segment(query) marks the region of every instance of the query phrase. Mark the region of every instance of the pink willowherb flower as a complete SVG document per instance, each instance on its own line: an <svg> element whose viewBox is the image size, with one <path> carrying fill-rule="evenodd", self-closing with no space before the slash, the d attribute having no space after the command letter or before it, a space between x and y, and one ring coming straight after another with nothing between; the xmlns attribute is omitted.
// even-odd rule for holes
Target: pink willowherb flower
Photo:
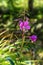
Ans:
<svg viewBox="0 0 43 65"><path fill-rule="evenodd" d="M28 38L33 42L35 42L37 40L37 36L35 35L33 35Z"/></svg>
<svg viewBox="0 0 43 65"><path fill-rule="evenodd" d="M30 26L28 20L24 21L20 21L19 27L20 25L20 30L27 31L25 30L30 30Z"/></svg>

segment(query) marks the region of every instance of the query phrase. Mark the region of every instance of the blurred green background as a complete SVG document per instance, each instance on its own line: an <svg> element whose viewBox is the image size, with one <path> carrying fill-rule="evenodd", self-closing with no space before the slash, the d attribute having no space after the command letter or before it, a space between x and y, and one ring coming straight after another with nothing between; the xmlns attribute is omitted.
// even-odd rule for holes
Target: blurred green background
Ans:
<svg viewBox="0 0 43 65"><path fill-rule="evenodd" d="M43 65L43 0L0 0L0 65ZM19 25L18 27L19 20L24 18L24 16L29 19L31 27L31 30L27 33L29 34L25 34L27 35L32 34L30 35L35 34L38 36L38 41L34 44L30 44L29 40L27 38L26 41L27 44L24 45L23 53L21 56L19 51L20 47L21 43L22 43L21 38L21 31L19 29Z"/></svg>

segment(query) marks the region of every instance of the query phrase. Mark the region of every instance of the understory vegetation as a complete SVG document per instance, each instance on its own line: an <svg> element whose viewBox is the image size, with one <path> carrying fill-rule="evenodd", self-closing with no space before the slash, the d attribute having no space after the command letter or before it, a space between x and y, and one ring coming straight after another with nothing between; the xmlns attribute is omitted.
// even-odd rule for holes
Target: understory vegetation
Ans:
<svg viewBox="0 0 43 65"><path fill-rule="evenodd" d="M0 65L43 65L43 0L0 0Z"/></svg>

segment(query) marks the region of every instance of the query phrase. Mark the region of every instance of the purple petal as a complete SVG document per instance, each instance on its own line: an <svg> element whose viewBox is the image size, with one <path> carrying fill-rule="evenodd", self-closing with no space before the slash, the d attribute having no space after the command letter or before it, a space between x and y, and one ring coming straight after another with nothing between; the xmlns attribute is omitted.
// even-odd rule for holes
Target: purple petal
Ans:
<svg viewBox="0 0 43 65"><path fill-rule="evenodd" d="M21 30L29 30L30 28L30 26L28 20L24 21L22 22L21 20L19 25Z"/></svg>
<svg viewBox="0 0 43 65"><path fill-rule="evenodd" d="M23 22L21 20L19 25L21 30L23 29Z"/></svg>
<svg viewBox="0 0 43 65"><path fill-rule="evenodd" d="M29 30L30 30L30 26L26 26L26 29Z"/></svg>
<svg viewBox="0 0 43 65"><path fill-rule="evenodd" d="M37 40L37 36L35 35L33 35L29 37L31 41L35 42Z"/></svg>
<svg viewBox="0 0 43 65"><path fill-rule="evenodd" d="M29 24L29 22L27 20L24 22L24 26L30 25Z"/></svg>
<svg viewBox="0 0 43 65"><path fill-rule="evenodd" d="M22 26L23 26L23 22L21 20L19 25Z"/></svg>

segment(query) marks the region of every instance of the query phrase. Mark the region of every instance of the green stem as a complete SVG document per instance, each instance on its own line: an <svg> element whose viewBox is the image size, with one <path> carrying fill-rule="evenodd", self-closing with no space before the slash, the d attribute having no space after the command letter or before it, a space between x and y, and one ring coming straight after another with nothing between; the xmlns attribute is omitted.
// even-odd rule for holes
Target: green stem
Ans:
<svg viewBox="0 0 43 65"><path fill-rule="evenodd" d="M22 53L24 43L25 39L24 31L22 35L22 40L21 51Z"/></svg>

